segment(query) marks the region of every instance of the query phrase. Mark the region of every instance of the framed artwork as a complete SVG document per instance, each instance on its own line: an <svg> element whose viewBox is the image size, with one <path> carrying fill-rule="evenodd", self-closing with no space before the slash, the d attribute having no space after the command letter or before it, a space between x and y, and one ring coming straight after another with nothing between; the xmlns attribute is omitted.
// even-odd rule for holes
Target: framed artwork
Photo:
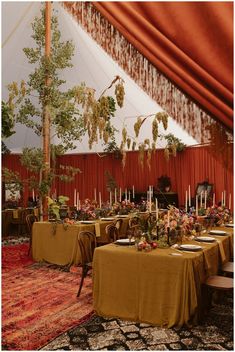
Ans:
<svg viewBox="0 0 235 352"><path fill-rule="evenodd" d="M5 201L8 202L10 201L17 202L21 199L21 192L18 188L17 190L17 184L15 183L5 183Z"/></svg>
<svg viewBox="0 0 235 352"><path fill-rule="evenodd" d="M207 196L209 199L212 195L213 189L213 184L205 183L205 182L203 183L198 183L197 185L196 192L195 194L199 196L201 196L201 192L203 192L203 194L202 195L204 199L205 190L206 192L207 190Z"/></svg>

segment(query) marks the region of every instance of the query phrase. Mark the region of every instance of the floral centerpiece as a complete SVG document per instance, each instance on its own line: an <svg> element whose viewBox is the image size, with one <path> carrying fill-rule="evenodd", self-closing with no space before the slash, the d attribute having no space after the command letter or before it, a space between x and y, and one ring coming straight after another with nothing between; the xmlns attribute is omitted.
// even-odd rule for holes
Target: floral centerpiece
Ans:
<svg viewBox="0 0 235 352"><path fill-rule="evenodd" d="M216 226L220 226L226 223L229 223L232 217L231 211L226 207L224 206L219 206L215 205L214 207L208 207L205 212L207 217L211 219L212 223Z"/></svg>

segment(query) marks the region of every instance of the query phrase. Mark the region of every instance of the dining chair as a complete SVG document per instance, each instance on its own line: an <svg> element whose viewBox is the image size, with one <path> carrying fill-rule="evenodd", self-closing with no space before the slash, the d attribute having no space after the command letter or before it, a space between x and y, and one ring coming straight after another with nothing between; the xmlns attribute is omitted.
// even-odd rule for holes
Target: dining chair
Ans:
<svg viewBox="0 0 235 352"><path fill-rule="evenodd" d="M114 224L114 223L107 225L105 229L105 231L108 236L108 243L110 243L115 242L118 238L119 240L119 233L117 228Z"/></svg>
<svg viewBox="0 0 235 352"><path fill-rule="evenodd" d="M12 225L16 225L17 227L17 236L20 236L24 234L26 225L26 217L28 213L28 210L26 209L18 209L18 216L16 217L13 216L13 213L10 223Z"/></svg>
<svg viewBox="0 0 235 352"><path fill-rule="evenodd" d="M118 233L118 238L120 238L121 234L121 230L123 222L123 219L117 219L114 224L114 225L117 229Z"/></svg>
<svg viewBox="0 0 235 352"><path fill-rule="evenodd" d="M28 255L30 254L32 247L32 231L33 223L38 221L38 217L33 214L30 214L26 215L26 226L27 234L29 238L29 246Z"/></svg>
<svg viewBox="0 0 235 352"><path fill-rule="evenodd" d="M226 294L224 293L232 292L234 287L233 278L217 275L212 276L208 277L204 284L204 289L205 287L204 294L204 298L205 310L209 309L212 305L213 294L217 293L217 294L220 298L221 293Z"/></svg>
<svg viewBox="0 0 235 352"><path fill-rule="evenodd" d="M234 263L230 261L228 262L224 264L223 263L221 270L222 272L225 276L229 276L233 277L234 269Z"/></svg>
<svg viewBox="0 0 235 352"><path fill-rule="evenodd" d="M128 236L136 237L135 236L136 234L139 229L140 229L139 218L135 217L131 218L129 220L128 230L127 228Z"/></svg>
<svg viewBox="0 0 235 352"><path fill-rule="evenodd" d="M92 268L92 264L94 251L96 247L96 236L95 234L88 231L82 231L78 234L78 238L77 238L80 251L81 255L82 275L79 288L77 293L77 297L79 297L81 292L84 280L88 273Z"/></svg>

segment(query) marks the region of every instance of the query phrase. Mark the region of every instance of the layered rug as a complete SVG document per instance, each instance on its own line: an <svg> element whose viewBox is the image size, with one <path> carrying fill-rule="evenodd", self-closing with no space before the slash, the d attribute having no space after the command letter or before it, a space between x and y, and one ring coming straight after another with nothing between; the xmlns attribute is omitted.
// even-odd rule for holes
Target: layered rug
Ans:
<svg viewBox="0 0 235 352"><path fill-rule="evenodd" d="M191 328L183 327L170 329L152 326L148 324L131 322L113 318L105 318L94 315L86 322L72 329L58 337L43 348L41 349L46 351L65 350L84 350L97 351L102 350L123 351L137 351L141 350L148 351L174 350L181 351L187 350L200 351L209 351L234 350L233 337L233 296L226 299L222 304L216 304L211 310L202 323Z"/></svg>
<svg viewBox="0 0 235 352"><path fill-rule="evenodd" d="M79 300L76 296L80 280L81 270L76 270L72 273L67 267L66 269L51 265L34 263L28 256L28 243L21 244L2 246L2 350L36 350L43 346L64 332L88 320L92 314L92 283L89 275L84 281L83 289Z"/></svg>

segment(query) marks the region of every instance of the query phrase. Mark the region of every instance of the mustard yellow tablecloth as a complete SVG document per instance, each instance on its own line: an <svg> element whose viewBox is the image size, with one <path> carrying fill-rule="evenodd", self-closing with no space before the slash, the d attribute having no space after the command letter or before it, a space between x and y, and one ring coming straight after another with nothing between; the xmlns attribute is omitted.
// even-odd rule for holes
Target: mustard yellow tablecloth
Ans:
<svg viewBox="0 0 235 352"><path fill-rule="evenodd" d="M201 285L209 275L213 275L217 274L220 261L221 252L217 242L207 244L201 243L203 250L195 253L182 253L178 256L172 255L172 253L180 253L170 248L168 249L158 249L154 250L149 253L142 252L138 252L134 246L129 247L110 244L102 247L96 248L94 255L93 266L93 301L94 309L98 315L112 317L118 317L122 319L144 322L166 327L179 326L196 322L200 311L201 299ZM221 236L220 240L222 244L229 242L229 236ZM230 260L226 255L227 251L224 250L226 260ZM195 244L195 240L190 242Z"/></svg>
<svg viewBox="0 0 235 352"><path fill-rule="evenodd" d="M50 263L61 265L80 264L80 253L77 241L77 236L80 231L89 231L94 233L94 225L68 225L67 229L62 224L58 224L46 222L35 222L33 225L32 248L32 256L35 261L46 261Z"/></svg>

